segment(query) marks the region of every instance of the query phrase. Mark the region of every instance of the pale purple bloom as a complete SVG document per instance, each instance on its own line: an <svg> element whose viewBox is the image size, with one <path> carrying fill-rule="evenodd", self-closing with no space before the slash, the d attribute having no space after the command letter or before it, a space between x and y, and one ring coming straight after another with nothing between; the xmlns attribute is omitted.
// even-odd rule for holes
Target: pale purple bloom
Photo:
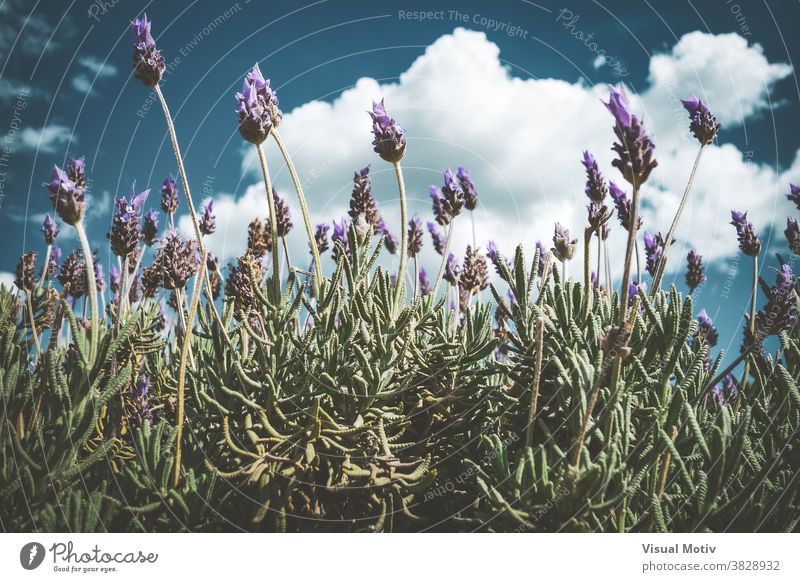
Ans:
<svg viewBox="0 0 800 582"><path fill-rule="evenodd" d="M172 214L177 210L178 204L177 185L175 179L168 177L163 180L161 191L162 195L161 202L161 208L165 213Z"/></svg>
<svg viewBox="0 0 800 582"><path fill-rule="evenodd" d="M448 222L461 213L465 203L465 198L464 193L459 182L453 174L450 169L446 169L443 175L444 184L441 190L442 197L441 200L441 206L442 210L449 218Z"/></svg>
<svg viewBox="0 0 800 582"><path fill-rule="evenodd" d="M640 282L632 282L629 284L628 301L630 303L632 303L634 299L638 294L640 289L645 294L647 290L647 286L646 282L642 281Z"/></svg>
<svg viewBox="0 0 800 582"><path fill-rule="evenodd" d="M458 167L456 175L464 194L464 205L466 209L472 211L477 207L478 201L478 195L473 181L472 180L470 172L464 167Z"/></svg>
<svg viewBox="0 0 800 582"><path fill-rule="evenodd" d="M457 284L459 278L460 272L460 266L458 261L453 253L449 253L445 266L444 279L446 281L453 285Z"/></svg>
<svg viewBox="0 0 800 582"><path fill-rule="evenodd" d="M65 171L55 165L47 186L50 192L50 201L58 216L68 224L73 226L82 220L85 210L86 179L84 158L71 159Z"/></svg>
<svg viewBox="0 0 800 582"><path fill-rule="evenodd" d="M152 246L157 241L158 233L158 212L152 208L144 216L144 222L142 230L144 243L148 246Z"/></svg>
<svg viewBox="0 0 800 582"><path fill-rule="evenodd" d="M379 216L378 224L376 228L376 231L384 236L384 245L390 254L396 254L399 246L398 240L392 234L387 227L383 218ZM365 222L366 224L366 220L364 217Z"/></svg>
<svg viewBox="0 0 800 582"><path fill-rule="evenodd" d="M316 244L318 253L322 254L329 248L328 235L330 225L326 223L321 223L316 226L315 235L315 244Z"/></svg>
<svg viewBox="0 0 800 582"><path fill-rule="evenodd" d="M714 138L721 126L714 115L708 109L704 103L697 97L693 96L688 99L680 101L688 112L691 121L690 128L695 138L703 145L712 143Z"/></svg>
<svg viewBox="0 0 800 582"><path fill-rule="evenodd" d="M598 165L595 159L588 151L584 151L582 163L586 169L587 179L585 193L592 203L602 203L606 196L607 190L604 178L600 172Z"/></svg>
<svg viewBox="0 0 800 582"><path fill-rule="evenodd" d="M51 249L50 255L47 267L47 272L46 276L49 278L55 277L58 272L59 268L59 264L62 256L62 251L60 247L54 244Z"/></svg>
<svg viewBox="0 0 800 582"><path fill-rule="evenodd" d="M631 201L627 197L626 193L621 189L611 180L609 183L609 191L611 196L614 201L615 207L617 211L617 215L621 224L625 230L630 230L630 225L632 209ZM642 220L640 215L637 215L637 231L642 227Z"/></svg>
<svg viewBox="0 0 800 582"><path fill-rule="evenodd" d="M649 232L645 231L643 235L646 260L646 270L651 276L655 276L656 270L660 262L663 255L663 244L660 235L653 236Z"/></svg>
<svg viewBox="0 0 800 582"><path fill-rule="evenodd" d="M537 241L536 246L539 252L539 257L537 271L540 278L544 276L544 272L545 266L549 252L545 245L541 241Z"/></svg>
<svg viewBox="0 0 800 582"><path fill-rule="evenodd" d="M712 320L705 310L704 308L697 315L698 330L695 335L701 341L705 341L710 347L714 347L718 342L718 332Z"/></svg>
<svg viewBox="0 0 800 582"><path fill-rule="evenodd" d="M206 235L210 235L214 233L216 229L216 219L213 208L214 203L212 198L203 207L203 211L200 217L199 224L199 228L202 234Z"/></svg>
<svg viewBox="0 0 800 582"><path fill-rule="evenodd" d="M429 186L429 194L432 200L432 207L435 220L442 226L447 226L451 220L451 216L446 211L444 207L444 201L442 196L441 189L433 185Z"/></svg>
<svg viewBox="0 0 800 582"><path fill-rule="evenodd" d="M713 397L716 403L721 406L727 405L736 399L738 395L738 388L736 380L732 373L728 373L724 377L721 382L713 387L711 391Z"/></svg>
<svg viewBox="0 0 800 582"><path fill-rule="evenodd" d="M439 255L443 255L446 242L446 237L442 230L438 228L434 222L428 222L427 225L428 230L431 236L434 249Z"/></svg>
<svg viewBox="0 0 800 582"><path fill-rule="evenodd" d="M424 296L430 294L431 290L431 284L429 278L425 269L420 266L419 273L419 282L420 294Z"/></svg>
<svg viewBox="0 0 800 582"><path fill-rule="evenodd" d="M756 314L756 328L761 339L771 335L777 335L783 331L791 331L797 323L798 315L798 309L795 277L788 264L784 264L777 272L775 286L770 289L767 305Z"/></svg>
<svg viewBox="0 0 800 582"><path fill-rule="evenodd" d="M391 163L397 163L402 159L406 146L406 139L405 130L397 124L396 120L387 114L383 99L379 102L373 102L373 108L372 112L368 112L372 119L373 123L372 129L374 137L373 144L375 152L384 160Z"/></svg>
<svg viewBox="0 0 800 582"><path fill-rule="evenodd" d="M576 250L578 241L577 238L571 240L569 230L559 223L555 223L553 242L554 246L551 249L558 260L563 261L567 261L572 259Z"/></svg>
<svg viewBox="0 0 800 582"><path fill-rule="evenodd" d="M121 274L119 270L116 266L112 265L110 271L110 287L112 292L116 295L119 291L121 283Z"/></svg>
<svg viewBox="0 0 800 582"><path fill-rule="evenodd" d="M630 112L628 98L623 85L618 92L614 87L610 87L610 94L609 103L604 103L615 119L614 131L617 139L612 148L617 154L617 158L612 163L622 174L624 178L636 188L640 187L647 179L652 169L656 167L657 163L653 158L654 145L650 136L639 119Z"/></svg>
<svg viewBox="0 0 800 582"><path fill-rule="evenodd" d="M252 70L246 75L241 92L235 95L239 104L236 110L239 116L239 132L245 140L254 144L260 144L264 142L273 128L278 126L282 118L282 113L278 106L278 99L276 93L271 89L269 80L264 78L257 63Z"/></svg>
<svg viewBox="0 0 800 582"><path fill-rule="evenodd" d="M409 256L414 257L418 255L421 250L423 243L423 236L422 221L418 216L414 216L409 222L408 229L408 242L407 247Z"/></svg>
<svg viewBox="0 0 800 582"><path fill-rule="evenodd" d="M761 248L761 242L751 222L747 220L747 212L743 213L732 209L731 214L732 220L730 224L736 228L740 248L746 255L754 257L759 255Z"/></svg>
<svg viewBox="0 0 800 582"><path fill-rule="evenodd" d="M348 252L349 244L348 236L347 235L348 223L346 219L342 219L340 223L333 221L333 227L332 242L334 243L333 252L333 257L335 261L339 261L339 252L335 244L336 242L340 243L346 253Z"/></svg>
<svg viewBox="0 0 800 582"><path fill-rule="evenodd" d="M43 221L42 230L46 245L53 245L59 233L58 225L52 217L47 213Z"/></svg>
<svg viewBox="0 0 800 582"><path fill-rule="evenodd" d="M144 14L142 18L134 21L132 27L136 35L136 40L134 44L132 57L135 76L147 86L155 86L160 80L165 69L165 61L160 52L156 47L155 42L151 34L151 23Z"/></svg>
<svg viewBox="0 0 800 582"><path fill-rule="evenodd" d="M94 271L97 291L101 293L105 290L105 286L106 284L105 279L104 270L100 262L95 260L94 265Z"/></svg>

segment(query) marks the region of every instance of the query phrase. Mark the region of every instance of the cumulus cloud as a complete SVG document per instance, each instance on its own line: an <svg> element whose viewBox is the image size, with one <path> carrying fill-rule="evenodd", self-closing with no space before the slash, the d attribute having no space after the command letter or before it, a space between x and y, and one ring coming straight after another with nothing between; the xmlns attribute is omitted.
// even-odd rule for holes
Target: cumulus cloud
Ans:
<svg viewBox="0 0 800 582"><path fill-rule="evenodd" d="M52 153L56 151L64 144L78 140L71 128L58 124L51 124L41 128L37 128L25 127L18 135L19 148L30 150L37 150L43 153Z"/></svg>
<svg viewBox="0 0 800 582"><path fill-rule="evenodd" d="M15 274L10 272L4 271L0 271L0 286L4 286L8 289L14 289L16 288L14 284L15 278Z"/></svg>
<svg viewBox="0 0 800 582"><path fill-rule="evenodd" d="M74 89L85 94L94 93L93 88L97 81L102 78L110 78L116 75L118 71L115 66L105 61L93 56L86 56L78 59L78 65L88 73L79 73L73 77L71 83Z"/></svg>
<svg viewBox="0 0 800 582"><path fill-rule="evenodd" d="M371 151L370 121L365 112L372 100L384 98L388 110L406 129L410 140L403 163L412 215L431 216L427 185L440 184L442 169L468 166L478 186L481 204L475 215L477 244L484 247L491 237L509 255L520 241L530 250L538 238L549 244L555 220L579 235L585 222L584 173L579 161L583 148L594 152L606 176L621 184L623 180L611 166L612 119L599 100L607 97L607 88L556 79L519 79L500 60L499 49L480 32L459 29L438 39L392 84L363 77L332 102L311 101L286 114L280 130L304 181L314 221L337 219L346 212L353 170L371 164L374 189L388 224L399 235L399 215L393 170ZM646 229L666 231L684 188L697 148L688 131L688 119L678 100L694 93L707 100L726 125L737 125L769 106L769 88L792 71L787 65L768 62L761 48L734 34L716 35L697 32L683 36L670 51L651 58L648 88L632 98L635 110L643 115L656 140L659 165L643 193L643 213ZM728 217L730 207L748 211L760 229L777 221L785 208L778 193L787 188L786 179L800 175L800 161L782 174L755 161L729 143L707 148L679 237L682 248L691 243L710 260L734 253L735 241ZM247 222L254 212L266 214L263 186L254 185L238 198L226 194L216 199L220 217L231 217L227 228L223 222L210 247L221 256L232 256L245 247ZM291 193L291 183L273 143L266 149L275 182L284 192ZM455 250L460 253L473 240L469 217L457 219ZM257 179L259 167L252 147L244 148L242 171ZM291 240L294 255L305 255L308 249L299 225ZM620 263L624 233L615 225L611 243ZM679 252L673 251L672 267L680 265ZM191 233L186 217L181 226Z"/></svg>

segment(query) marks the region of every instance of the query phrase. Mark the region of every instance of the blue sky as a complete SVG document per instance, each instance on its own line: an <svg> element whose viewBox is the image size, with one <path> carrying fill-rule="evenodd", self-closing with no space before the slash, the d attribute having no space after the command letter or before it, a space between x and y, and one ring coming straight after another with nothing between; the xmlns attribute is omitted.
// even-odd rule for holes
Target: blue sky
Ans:
<svg viewBox="0 0 800 582"><path fill-rule="evenodd" d="M266 212L250 148L244 146L236 128L233 95L247 69L257 60L277 90L285 117L281 130L303 177L315 220L340 219L347 204L353 170L371 163L376 193L389 224L398 230L396 195L390 169L371 152L367 110L371 100L385 95L388 108L408 130L410 139L405 164L412 210L429 219L428 184L441 182L441 169L463 165L472 169L483 204L476 214L479 245L492 238L509 254L518 241L531 251L537 238L549 243L554 219L579 232L584 219L580 152L587 147L597 156L607 177L621 181L610 166L611 120L600 103L606 84L624 82L654 135L660 164L644 196L645 229L666 232L697 148L686 136L686 120L675 101L694 93L706 99L724 122L718 145L703 159L697 187L671 256L674 272L669 276L682 286L686 250L695 246L709 261L709 282L697 299L718 321L722 347L737 349L751 274L749 263L737 256L733 228L728 225L730 207L748 211L773 251L785 252L782 222L795 210L783 199L789 182L800 180L799 94L792 62L800 52L800 41L788 25L800 21L800 6L795 2L527 2L267 2L29 2L0 0L0 132L2 136L0 196L0 272L11 272L23 250L44 250L38 226L49 205L42 183L69 155L86 155L92 182L88 229L95 245L104 245L114 195L128 194L131 183L155 189L149 207L157 207L158 186L176 168L161 115L146 88L130 76L131 35L127 23L145 10L154 22L153 32L170 68L162 85L175 117L197 205L210 195L218 202L220 230L209 243L224 258L242 251L251 214ZM279 191L291 197L288 177L274 150L267 151ZM290 244L294 258L306 252L302 230L296 227ZM472 240L467 218L456 233L456 251ZM60 244L69 252L75 240L64 226ZM620 238L613 238L612 262L622 261Z"/></svg>

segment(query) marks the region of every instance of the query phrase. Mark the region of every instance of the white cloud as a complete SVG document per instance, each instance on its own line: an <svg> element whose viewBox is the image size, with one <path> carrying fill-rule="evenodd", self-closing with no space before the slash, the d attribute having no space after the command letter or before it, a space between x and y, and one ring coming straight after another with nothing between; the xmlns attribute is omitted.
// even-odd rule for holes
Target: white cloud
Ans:
<svg viewBox="0 0 800 582"><path fill-rule="evenodd" d="M585 221L584 173L579 161L583 148L594 152L606 176L622 184L619 174L611 167L612 119L599 100L607 97L607 89L555 79L518 79L499 60L499 49L482 33L458 29L434 42L393 84L363 77L331 103L314 100L286 114L280 129L303 179L314 222L341 218L347 206L353 170L371 163L374 190L390 228L398 233L397 191L391 167L372 152L369 118L365 112L372 100L384 97L388 111L406 128L409 140L403 163L411 213L431 217L427 186L441 183L441 170L462 165L470 168L482 201L476 215L478 245L492 238L509 255L520 241L531 251L537 238L549 245L554 221L562 222L579 238ZM642 196L645 229L666 232L685 185L698 144L688 134L688 119L678 100L694 93L708 100L724 124L735 125L769 106L769 87L790 73L788 65L768 63L760 46L750 46L739 36L698 33L684 35L670 52L652 57L649 88L631 100L654 134L659 164ZM749 211L758 229L785 220L786 201L780 198L789 177L800 177L800 160L785 174L747 159L730 143L707 148L678 237L686 239L710 260L732 254L737 249L733 230L728 224L730 207ZM240 199L224 195L216 199L220 226L210 248L222 256L233 256L245 247L247 222L254 213L267 214L263 186L249 187ZM293 200L291 183L272 141L266 150L276 185ZM469 216L457 219L455 250L461 254L472 236ZM297 211L291 243L293 255L305 255L308 248ZM624 234L614 218L612 260L620 263ZM243 170L255 178L260 176L252 147L244 148ZM672 251L672 267L681 265L680 253ZM581 270L575 261L573 275Z"/></svg>
<svg viewBox="0 0 800 582"><path fill-rule="evenodd" d="M9 272L5 271L0 271L0 285L12 290L16 289L14 282L16 277L14 273Z"/></svg>
<svg viewBox="0 0 800 582"><path fill-rule="evenodd" d="M88 71L88 74L80 73L73 76L71 83L73 88L84 94L95 93L93 89L98 79L105 78L110 78L116 75L118 71L115 66L92 56L84 56L77 61L79 65Z"/></svg>
<svg viewBox="0 0 800 582"><path fill-rule="evenodd" d="M21 149L33 150L37 150L42 153L53 153L62 145L71 142L77 141L77 136L74 135L72 129L62 125L56 124L51 124L42 128L37 128L25 127L19 134L18 142Z"/></svg>

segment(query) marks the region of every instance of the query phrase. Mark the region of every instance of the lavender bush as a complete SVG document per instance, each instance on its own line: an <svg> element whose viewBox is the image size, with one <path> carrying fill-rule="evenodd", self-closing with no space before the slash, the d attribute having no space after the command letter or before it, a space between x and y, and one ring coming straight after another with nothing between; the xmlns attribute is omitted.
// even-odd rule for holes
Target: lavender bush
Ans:
<svg viewBox="0 0 800 582"><path fill-rule="evenodd" d="M264 213L249 224L247 252L225 267L209 252L203 239L217 228L213 200L196 212L174 125L159 83L165 63L145 16L134 23L133 72L159 98L175 154L177 177L163 180L159 209L147 208L149 189L116 200L108 246L117 258L108 284L84 233L86 174L83 157L55 169L46 185L57 221L48 215L43 223L44 262L34 250L20 257L14 289L0 288L0 384L3 426L0 430L0 522L7 531L671 531L797 531L800 518L800 412L797 280L781 254L774 282L755 279L739 355L723 370L714 321L691 298L661 284L677 224L691 189L691 177L667 237L642 231L643 257L639 257L641 186L657 168L655 144L621 88L613 88L607 106L613 118L614 169L602 170L590 152L582 152L588 202L582 280L569 279L567 267L580 243L567 226L556 223L550 251L542 242L504 251L474 240L466 249L453 248L453 223L479 206L478 189L468 169L444 170L442 187L431 186L432 216L407 218L401 161L408 145L406 133L381 102L372 104L373 150L396 171L402 213L399 225L385 222L371 191L368 166L356 171L348 217L312 226L299 177L277 130L282 120L277 95L257 65L245 76L232 123L258 152L265 186ZM294 184L310 257L290 257L285 238L298 235L285 196L273 190L263 143L274 138ZM692 178L704 148L713 142L720 127L707 105L692 97L683 102L699 147ZM765 251L745 212L731 212L739 246L757 266ZM686 280L691 292L707 281L700 248L688 254ZM416 261L425 241L424 222L440 260L433 278ZM75 228L80 245L73 250L55 245L60 229ZM178 211L190 217L195 237L186 240L174 228ZM622 280L612 280L608 257L612 251L625 259ZM390 273L378 264L383 251L399 253L399 271ZM627 246L611 250L607 238L612 227L626 230ZM786 233L790 253L798 248L797 220L789 216ZM631 186L630 196L610 178L614 171ZM607 196L611 196L621 226L613 226ZM759 287L768 301L758 310Z"/></svg>

